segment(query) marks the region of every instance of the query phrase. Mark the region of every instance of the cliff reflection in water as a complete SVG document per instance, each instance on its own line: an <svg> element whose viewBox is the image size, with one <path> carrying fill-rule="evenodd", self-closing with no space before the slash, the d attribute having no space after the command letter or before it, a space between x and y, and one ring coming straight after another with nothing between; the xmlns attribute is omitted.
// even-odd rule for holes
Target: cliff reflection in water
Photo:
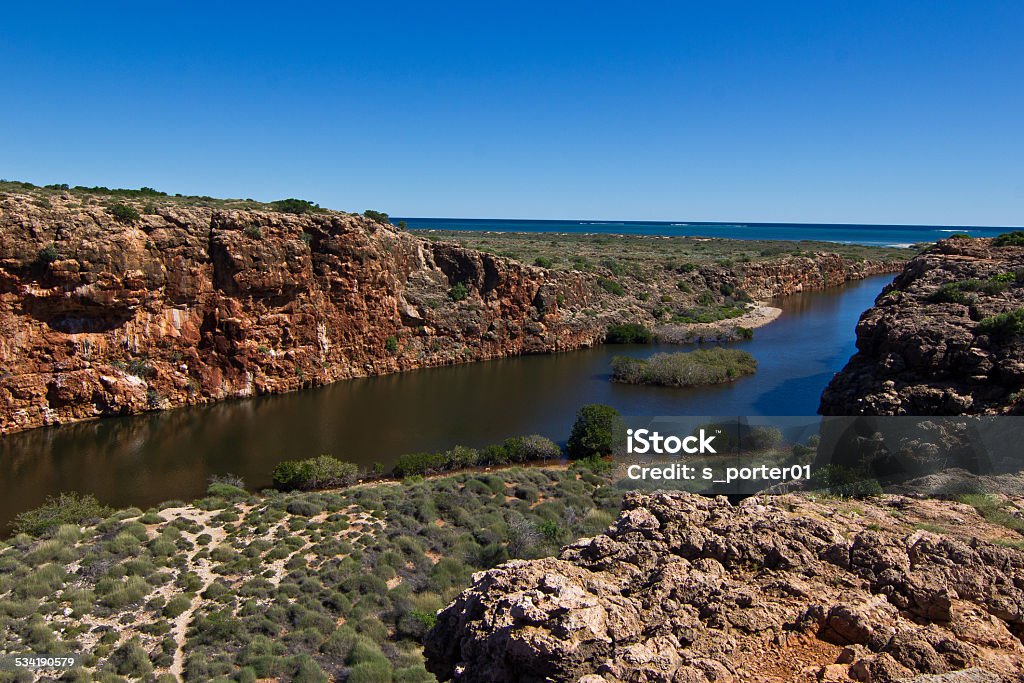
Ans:
<svg viewBox="0 0 1024 683"><path fill-rule="evenodd" d="M885 276L852 283L844 288L790 296L779 302L785 312L778 321L756 331L753 341L736 343L759 359L758 374L728 385L672 389L613 384L608 380L611 357L621 354L645 357L666 347L653 346L607 346L563 354L520 357L342 382L314 390L25 432L0 438L0 525L62 490L88 491L110 505L144 507L169 499L194 499L203 493L210 475L231 472L242 476L254 489L269 485L272 467L282 459L308 457L323 453L366 465L389 462L402 453L446 448L459 443L478 447L516 434L539 433L559 441L566 439L577 408L586 403L608 403L626 415L814 415L824 386L852 355L856 321L890 278Z"/></svg>

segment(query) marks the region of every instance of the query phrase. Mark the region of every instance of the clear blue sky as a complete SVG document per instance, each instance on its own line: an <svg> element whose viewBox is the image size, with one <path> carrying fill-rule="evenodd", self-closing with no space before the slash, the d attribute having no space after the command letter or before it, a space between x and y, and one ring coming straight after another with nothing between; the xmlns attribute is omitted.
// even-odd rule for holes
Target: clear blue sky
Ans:
<svg viewBox="0 0 1024 683"><path fill-rule="evenodd" d="M34 182L159 188L174 193L271 199L293 196L348 210L374 208L408 216L859 222L1021 225L1024 216L1024 4L1018 1L875 1L703 2L589 2L345 3L330 9L316 3L18 3L5 7L0 37L4 97L0 112L0 177Z"/></svg>

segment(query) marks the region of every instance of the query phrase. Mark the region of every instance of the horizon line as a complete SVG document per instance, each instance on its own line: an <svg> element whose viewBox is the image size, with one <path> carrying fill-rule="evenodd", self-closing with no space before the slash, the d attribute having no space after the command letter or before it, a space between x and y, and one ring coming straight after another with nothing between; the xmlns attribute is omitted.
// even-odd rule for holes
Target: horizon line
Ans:
<svg viewBox="0 0 1024 683"><path fill-rule="evenodd" d="M619 220L613 219L579 218L464 217L450 216L407 216L391 215L392 220L439 220L492 222L497 221L509 222L516 221L534 222L591 224L596 225L650 225L654 224L681 227L710 225L744 227L765 227L788 226L804 227L885 228L912 228L933 229L942 228L970 230L1024 230L1024 225L999 225L928 223L874 223L783 221L721 221L699 220Z"/></svg>

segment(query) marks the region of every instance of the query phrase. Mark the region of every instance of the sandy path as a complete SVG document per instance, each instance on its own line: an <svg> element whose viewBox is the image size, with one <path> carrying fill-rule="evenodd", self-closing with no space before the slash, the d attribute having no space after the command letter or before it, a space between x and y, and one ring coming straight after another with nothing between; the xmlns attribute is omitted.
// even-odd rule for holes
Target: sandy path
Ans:
<svg viewBox="0 0 1024 683"><path fill-rule="evenodd" d="M173 620L169 637L173 638L177 646L168 672L181 681L183 674L187 628L203 599L200 595L216 580L212 570L213 562L208 558L196 559L196 555L203 550L203 546L196 544L196 549L190 557L188 565L202 580L202 585L196 592L190 607ZM224 541L227 534L223 528L210 525L211 518L220 511L203 512L194 508L170 508L160 512L169 519L182 518L193 519L201 528L194 533L182 532L183 536L193 543L200 534L207 533L213 538L207 547L214 547Z"/></svg>

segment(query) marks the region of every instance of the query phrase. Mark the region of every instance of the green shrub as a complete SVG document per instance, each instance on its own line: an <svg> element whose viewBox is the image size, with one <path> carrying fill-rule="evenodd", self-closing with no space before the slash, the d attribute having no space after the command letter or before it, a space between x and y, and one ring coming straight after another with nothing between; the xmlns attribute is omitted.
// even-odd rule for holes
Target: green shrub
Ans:
<svg viewBox="0 0 1024 683"><path fill-rule="evenodd" d="M561 449L555 442L543 436L534 434L526 436L509 438L503 443L503 447L508 456L509 461L515 463L526 463L540 460L545 461L561 457Z"/></svg>
<svg viewBox="0 0 1024 683"><path fill-rule="evenodd" d="M643 325L638 323L624 323L610 325L607 329L605 337L605 343L612 344L649 344L654 343L657 339L655 334L649 329Z"/></svg>
<svg viewBox="0 0 1024 683"><path fill-rule="evenodd" d="M757 362L749 353L741 350L717 347L710 349L700 349L690 352L658 353L645 360L619 356L612 360L613 381L631 384L649 384L679 387L712 384L731 381L756 372Z"/></svg>
<svg viewBox="0 0 1024 683"><path fill-rule="evenodd" d="M443 452L423 452L400 455L397 459L392 471L393 477L402 478L417 475L426 475L439 473L449 469L448 465L449 461Z"/></svg>
<svg viewBox="0 0 1024 683"><path fill-rule="evenodd" d="M741 433L741 444L745 449L753 451L762 451L770 449L779 444L783 438L782 432L777 427L763 426L747 426Z"/></svg>
<svg viewBox="0 0 1024 683"><path fill-rule="evenodd" d="M706 324L736 318L745 314L746 310L741 307L733 305L724 304L716 306L707 305L691 308L684 311L675 317L676 322L684 324Z"/></svg>
<svg viewBox="0 0 1024 683"><path fill-rule="evenodd" d="M993 239L992 245L997 247L1012 246L1024 246L1024 231L1015 231L1002 234Z"/></svg>
<svg viewBox="0 0 1024 683"><path fill-rule="evenodd" d="M385 349L388 353L393 354L397 353L399 349L399 345L397 337L392 335L387 337L385 341Z"/></svg>
<svg viewBox="0 0 1024 683"><path fill-rule="evenodd" d="M864 498L881 495L883 491L879 482L865 468L850 468L839 465L830 464L820 467L812 476L810 483L810 488L832 496L844 498Z"/></svg>
<svg viewBox="0 0 1024 683"><path fill-rule="evenodd" d="M309 213L320 211L319 205L308 201L294 198L287 198L289 199L277 200L269 203L273 210L284 213L299 214L299 215Z"/></svg>
<svg viewBox="0 0 1024 683"><path fill-rule="evenodd" d="M113 508L102 505L90 494L82 495L72 492L66 492L54 497L49 497L43 506L18 514L12 525L14 533L24 533L34 536L39 536L49 533L64 524L72 524L79 526L97 522L113 513Z"/></svg>
<svg viewBox="0 0 1024 683"><path fill-rule="evenodd" d="M467 287L464 283L460 282L450 288L448 295L449 299L454 302L459 302L464 300L468 297L469 291Z"/></svg>
<svg viewBox="0 0 1024 683"><path fill-rule="evenodd" d="M536 258L533 265L544 268L550 268L555 264L551 258L541 256Z"/></svg>
<svg viewBox="0 0 1024 683"><path fill-rule="evenodd" d="M37 262L43 265L47 265L59 259L59 254L55 242L51 242L38 251L37 258L36 257Z"/></svg>
<svg viewBox="0 0 1024 683"><path fill-rule="evenodd" d="M612 471L615 467L614 461L607 459L595 454L578 459L573 462L571 467L575 470L584 469L596 474L606 474Z"/></svg>
<svg viewBox="0 0 1024 683"><path fill-rule="evenodd" d="M605 455L612 452L616 438L623 429L623 424L618 411L608 405L588 404L579 409L567 445L567 451L570 458L584 458L594 455Z"/></svg>
<svg viewBox="0 0 1024 683"><path fill-rule="evenodd" d="M341 461L328 455L322 455L318 457L296 461L284 461L276 466L273 473L273 485L280 490L311 490L319 488L346 487L354 484L358 478L359 469L355 464Z"/></svg>
<svg viewBox="0 0 1024 683"><path fill-rule="evenodd" d="M625 288L619 283L611 278L601 277L597 281L598 285L607 292L617 296L621 296L625 294Z"/></svg>
<svg viewBox="0 0 1024 683"><path fill-rule="evenodd" d="M980 333L998 337L1009 337L1024 334L1024 308L1018 308L1014 310L984 318L978 323L977 328Z"/></svg>
<svg viewBox="0 0 1024 683"><path fill-rule="evenodd" d="M248 493L243 489L231 484L213 482L208 485L207 490L207 495L228 500L235 500L249 497Z"/></svg>
<svg viewBox="0 0 1024 683"><path fill-rule="evenodd" d="M308 501L300 500L296 500L291 502L287 505L286 509L289 514L305 517L311 517L322 513L322 508Z"/></svg>
<svg viewBox="0 0 1024 683"><path fill-rule="evenodd" d="M350 669L346 683L392 683L393 679L393 672L392 665L386 660L376 660L357 664Z"/></svg>
<svg viewBox="0 0 1024 683"><path fill-rule="evenodd" d="M118 203L109 208L109 212L117 221L124 223L132 223L140 220L141 216L138 210L132 206L122 203Z"/></svg>
<svg viewBox="0 0 1024 683"><path fill-rule="evenodd" d="M393 679L394 683L434 683L437 679L431 674L421 665L414 665L395 669Z"/></svg>
<svg viewBox="0 0 1024 683"><path fill-rule="evenodd" d="M152 673L152 666L146 652L136 639L132 639L113 651L108 660L118 674L134 678L143 678Z"/></svg>
<svg viewBox="0 0 1024 683"><path fill-rule="evenodd" d="M388 214L383 212L367 209L369 210L364 211L363 215L373 221L382 224L387 224L390 222L390 218Z"/></svg>
<svg viewBox="0 0 1024 683"><path fill-rule="evenodd" d="M164 607L162 611L163 616L172 619L176 618L189 609L192 603L191 599L187 596L179 594L170 599Z"/></svg>

